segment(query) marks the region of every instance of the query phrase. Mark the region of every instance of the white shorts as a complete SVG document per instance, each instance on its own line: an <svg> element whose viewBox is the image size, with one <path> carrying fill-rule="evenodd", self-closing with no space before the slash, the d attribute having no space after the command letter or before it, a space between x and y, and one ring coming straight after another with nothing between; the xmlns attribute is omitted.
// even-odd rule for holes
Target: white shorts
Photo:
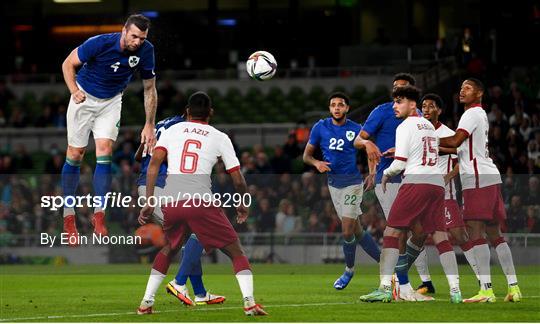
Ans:
<svg viewBox="0 0 540 324"><path fill-rule="evenodd" d="M328 185L332 201L334 205L337 214L340 219L344 217L356 219L361 213L361 205L363 193L363 183L341 188L336 188Z"/></svg>
<svg viewBox="0 0 540 324"><path fill-rule="evenodd" d="M164 216L162 211L159 205L154 208L154 210L152 220L154 222L162 226L163 226ZM163 196L163 189L159 187L155 186L154 189L154 196L158 197ZM138 186L138 192L139 196L145 196L146 194L146 186Z"/></svg>
<svg viewBox="0 0 540 324"><path fill-rule="evenodd" d="M381 184L376 184L375 189L375 193L384 213L385 219L387 219L391 208L397 196L398 191L401 183L386 183L386 193L383 193L382 186Z"/></svg>
<svg viewBox="0 0 540 324"><path fill-rule="evenodd" d="M90 95L79 86L82 91L85 92L86 98L82 103L76 104L71 95L68 107L66 120L67 124L67 129L68 145L79 148L88 146L90 132L91 130L95 140L100 138L116 140L118 135L120 123L122 99L122 92L112 98L104 99L100 99Z"/></svg>

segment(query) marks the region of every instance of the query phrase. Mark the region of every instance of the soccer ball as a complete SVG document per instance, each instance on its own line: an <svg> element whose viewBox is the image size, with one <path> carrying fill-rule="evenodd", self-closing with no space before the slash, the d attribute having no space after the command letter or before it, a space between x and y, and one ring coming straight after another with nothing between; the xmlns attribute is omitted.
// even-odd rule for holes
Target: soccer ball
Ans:
<svg viewBox="0 0 540 324"><path fill-rule="evenodd" d="M250 55L246 63L246 70L250 77L254 79L259 81L263 81L271 79L274 75L276 71L277 67L277 63L273 55L268 52L264 51L257 51Z"/></svg>

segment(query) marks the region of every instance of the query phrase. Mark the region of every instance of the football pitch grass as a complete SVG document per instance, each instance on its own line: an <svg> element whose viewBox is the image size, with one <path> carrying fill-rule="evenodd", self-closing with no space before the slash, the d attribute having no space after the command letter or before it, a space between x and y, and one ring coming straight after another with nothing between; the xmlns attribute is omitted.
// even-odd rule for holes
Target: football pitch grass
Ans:
<svg viewBox="0 0 540 324"><path fill-rule="evenodd" d="M178 266L171 266L169 274L156 294L155 315L136 315L135 311L139 304L146 286L150 265L97 265L78 266L74 265L54 266L43 265L27 266L0 266L0 321L49 322L221 322L241 321L246 322L294 322L299 321L322 322L540 322L540 266L521 266L517 269L520 288L524 296L522 303L507 303L503 301L506 291L506 281L498 264L492 267L494 289L498 299L495 304L450 304L447 283L440 267L432 266L433 280L437 290L436 301L420 303L394 302L390 304L358 302L358 296L371 292L378 284L378 266L357 266L355 277L345 290L337 291L331 286L344 268L340 265L264 265L254 264L253 268L255 276L255 294L258 302L264 305L270 316L251 318L243 315L240 291L230 265L203 265L205 285L211 292L227 296L225 304L185 307L165 292L165 283L173 278ZM460 266L462 291L464 299L477 293L477 283L469 267ZM420 280L413 269L410 276L415 287Z"/></svg>

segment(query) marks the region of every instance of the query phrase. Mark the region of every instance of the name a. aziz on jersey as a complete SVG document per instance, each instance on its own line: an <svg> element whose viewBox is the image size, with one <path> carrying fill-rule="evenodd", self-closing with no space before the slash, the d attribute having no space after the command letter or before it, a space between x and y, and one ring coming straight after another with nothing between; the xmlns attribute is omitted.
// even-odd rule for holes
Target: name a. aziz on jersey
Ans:
<svg viewBox="0 0 540 324"><path fill-rule="evenodd" d="M186 128L183 132L186 133L194 133L199 135L206 136L208 135L209 131L204 130L196 128L191 129L191 132L190 130Z"/></svg>

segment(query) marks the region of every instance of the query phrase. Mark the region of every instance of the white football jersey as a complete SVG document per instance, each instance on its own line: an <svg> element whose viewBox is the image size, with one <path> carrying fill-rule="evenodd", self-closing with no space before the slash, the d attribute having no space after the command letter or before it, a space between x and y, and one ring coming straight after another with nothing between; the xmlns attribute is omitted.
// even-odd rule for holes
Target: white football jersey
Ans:
<svg viewBox="0 0 540 324"><path fill-rule="evenodd" d="M457 156L454 154L446 154L444 155L439 155L439 163L438 163L441 174L445 175L449 173L453 168L453 162L456 161L457 163ZM445 137L449 137L454 136L455 132L445 125L439 122L435 127L435 134L439 139ZM445 187L445 199L449 199L456 200L456 192L455 181L453 178Z"/></svg>
<svg viewBox="0 0 540 324"><path fill-rule="evenodd" d="M466 110L461 117L458 126L457 131L462 130L469 136L457 149L459 159L460 171L460 176L463 189L482 188L487 186L502 183L499 171L489 156L488 141L489 124L487 115L482 107L476 106Z"/></svg>
<svg viewBox="0 0 540 324"><path fill-rule="evenodd" d="M436 135L434 126L425 118L416 116L410 116L401 123L396 130L395 159L406 162L403 183L423 183L436 185L444 187L444 180L438 165L438 139Z"/></svg>
<svg viewBox="0 0 540 324"><path fill-rule="evenodd" d="M220 157L228 173L240 169L240 164L237 158L230 138L224 133L205 123L185 121L174 125L163 131L156 145L156 149L166 150L168 167L166 184L164 190L165 194L181 198L176 200L186 200L184 198L191 198L195 195L211 194L211 177L212 169ZM179 191L183 195L178 195Z"/></svg>

